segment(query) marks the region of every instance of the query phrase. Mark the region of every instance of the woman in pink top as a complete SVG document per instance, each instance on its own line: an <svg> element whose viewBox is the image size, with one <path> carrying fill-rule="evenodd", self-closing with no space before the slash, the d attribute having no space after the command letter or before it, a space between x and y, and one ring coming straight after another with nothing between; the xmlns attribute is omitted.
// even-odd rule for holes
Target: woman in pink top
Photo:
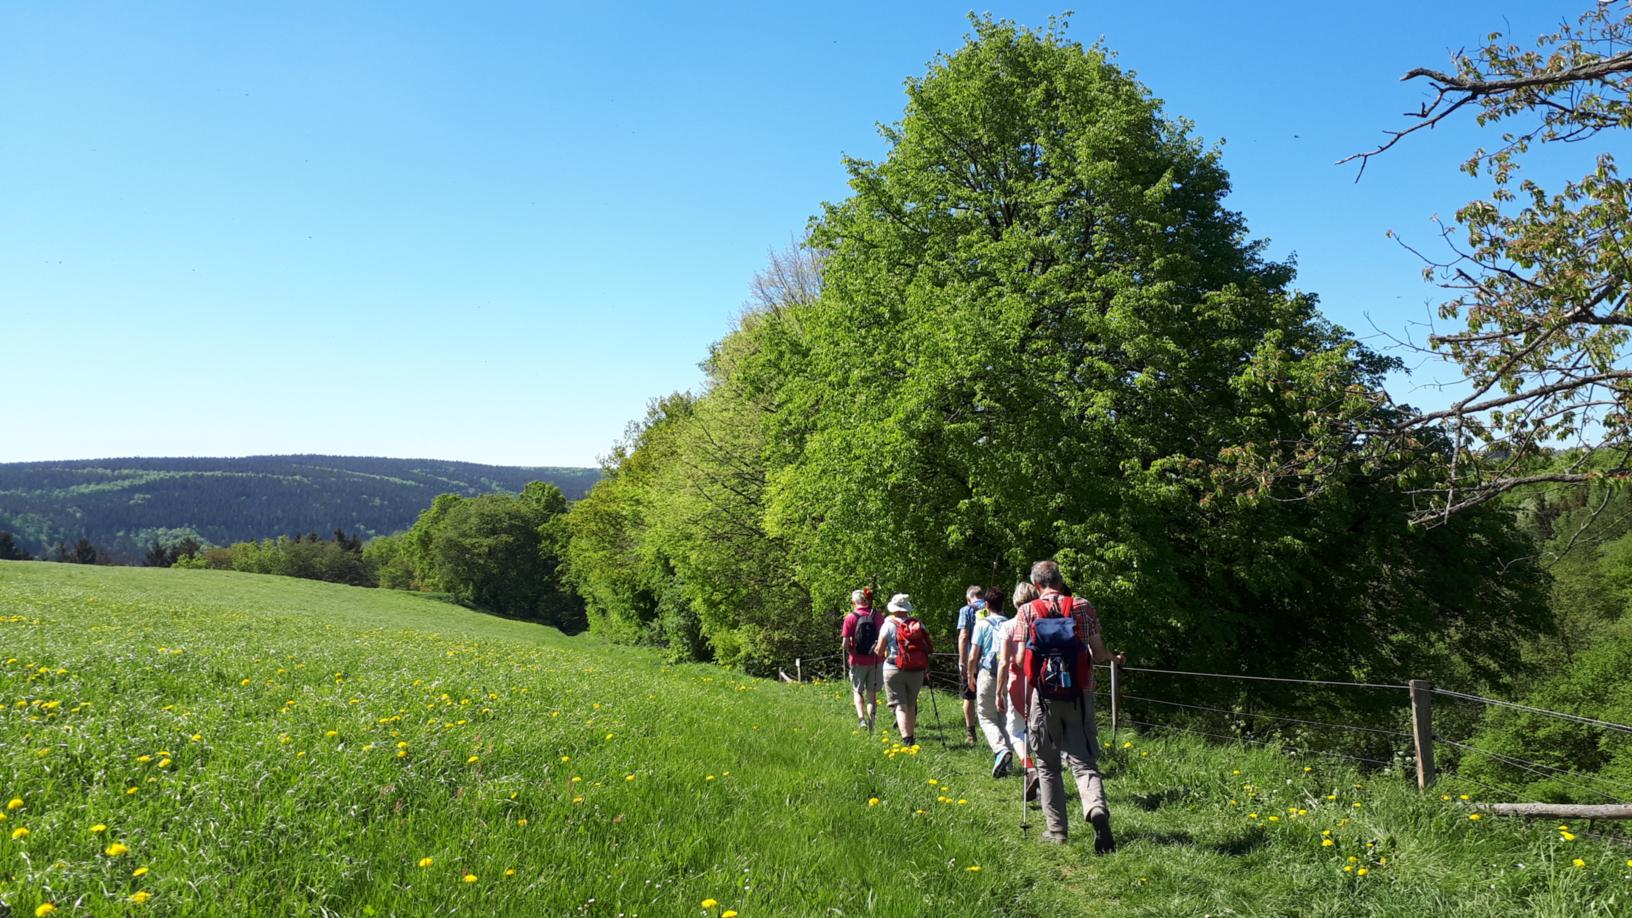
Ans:
<svg viewBox="0 0 1632 918"><path fill-rule="evenodd" d="M998 635L999 646L997 680L1000 691L996 703L997 709L1005 718L1005 727L1016 755L1025 769L1027 800L1033 799L1036 792L1036 776L1028 753L1023 680L1019 663L1025 638L1023 632L1015 626L1017 615L1003 625ZM1023 581L1016 586L1012 598L1014 607L1017 611L1041 595L1031 583Z"/></svg>

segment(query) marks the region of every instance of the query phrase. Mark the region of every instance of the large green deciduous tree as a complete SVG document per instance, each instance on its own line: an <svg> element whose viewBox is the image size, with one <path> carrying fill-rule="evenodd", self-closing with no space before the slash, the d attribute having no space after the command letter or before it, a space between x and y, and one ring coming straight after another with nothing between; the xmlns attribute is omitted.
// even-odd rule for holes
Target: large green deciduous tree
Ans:
<svg viewBox="0 0 1632 918"><path fill-rule="evenodd" d="M821 300L801 312L803 362L780 386L767 511L770 532L790 545L796 574L819 606L834 606L869 574L935 610L955 608L967 582L1013 581L1034 558L1056 557L1075 586L1102 606L1112 641L1148 659L1259 672L1419 675L1465 666L1497 678L1510 663L1514 632L1545 625L1534 573L1517 560L1525 548L1489 515L1432 535L1409 531L1399 494L1361 475L1358 461L1337 453L1317 494L1291 490L1268 477L1243 488L1238 469L1298 460L1311 442L1329 445L1336 420L1375 411L1381 375L1390 365L1318 316L1314 297L1291 289L1292 266L1268 260L1223 199L1230 185L1218 157L1101 51L1066 40L1057 28L1038 33L979 18L968 42L907 85L908 103L882 162L848 161L853 196L824 210L811 239L826 255Z"/></svg>

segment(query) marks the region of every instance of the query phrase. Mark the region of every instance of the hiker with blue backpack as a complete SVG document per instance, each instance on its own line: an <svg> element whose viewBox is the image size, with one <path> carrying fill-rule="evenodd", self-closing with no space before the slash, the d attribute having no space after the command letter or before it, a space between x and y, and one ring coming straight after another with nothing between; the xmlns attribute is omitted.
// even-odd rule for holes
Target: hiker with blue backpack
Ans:
<svg viewBox="0 0 1632 918"><path fill-rule="evenodd" d="M874 650L884 619L883 615L872 609L872 589L856 589L851 596L853 611L845 617L841 630L841 646L846 657L860 729L871 732L876 718L877 694L882 683L881 658Z"/></svg>
<svg viewBox="0 0 1632 918"><path fill-rule="evenodd" d="M911 615L913 607L908 594L893 595L886 606L889 613L881 628L874 652L883 658L883 677L887 703L893 710L903 746L916 745L917 701L927 675L932 644L927 630L922 623Z"/></svg>
<svg viewBox="0 0 1632 918"><path fill-rule="evenodd" d="M980 728L994 755L992 778L1003 778L1009 771L1014 752L998 703L999 688L997 669L1000 647L999 636L1008 620L1003 614L1003 596L994 588L984 592L982 607L978 611L963 669L968 674L964 688L976 696L975 707Z"/></svg>
<svg viewBox="0 0 1632 918"><path fill-rule="evenodd" d="M1098 742L1092 695L1093 662L1125 662L1125 655L1111 655L1103 643L1096 611L1089 601L1068 594L1057 563L1039 560L1031 569L1029 579L1041 596L1017 610L1010 636L1011 651L1018 642L1027 714L1028 739L1037 763L1040 786L1039 797L1046 825L1044 840L1064 844L1068 838L1068 821L1062 772L1062 758L1075 777L1085 820L1094 828L1096 854L1106 854L1116 849L1101 775L1097 767Z"/></svg>
<svg viewBox="0 0 1632 918"><path fill-rule="evenodd" d="M966 664L973 633L979 617L985 609L984 588L978 585L970 585L966 590L966 604L959 609L956 619L958 680L966 730L966 744L971 747L976 745L976 693L972 686L974 682L974 672Z"/></svg>

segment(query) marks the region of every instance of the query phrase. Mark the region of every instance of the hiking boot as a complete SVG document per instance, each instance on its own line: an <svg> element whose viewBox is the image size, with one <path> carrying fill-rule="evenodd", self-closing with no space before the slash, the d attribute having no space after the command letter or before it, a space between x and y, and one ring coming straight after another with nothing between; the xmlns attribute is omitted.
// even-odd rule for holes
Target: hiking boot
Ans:
<svg viewBox="0 0 1632 918"><path fill-rule="evenodd" d="M1012 755L1011 751L1006 749L1000 751L995 755L992 773L993 779L999 779L1004 777L1008 774Z"/></svg>
<svg viewBox="0 0 1632 918"><path fill-rule="evenodd" d="M1095 834L1094 849L1096 854L1101 855L1108 854L1116 850L1116 844L1112 834L1108 811L1095 809L1088 817L1088 821L1093 828Z"/></svg>
<svg viewBox="0 0 1632 918"><path fill-rule="evenodd" d="M870 730L870 726L866 718L858 718L858 725L859 729L866 731Z"/></svg>
<svg viewBox="0 0 1632 918"><path fill-rule="evenodd" d="M1048 832L1041 836L1041 840L1047 843L1063 845L1068 844L1068 837L1061 833Z"/></svg>
<svg viewBox="0 0 1632 918"><path fill-rule="evenodd" d="M1037 773L1034 769L1026 773L1025 782L1024 798L1027 803L1031 803L1036 801L1038 797L1040 785L1040 781Z"/></svg>

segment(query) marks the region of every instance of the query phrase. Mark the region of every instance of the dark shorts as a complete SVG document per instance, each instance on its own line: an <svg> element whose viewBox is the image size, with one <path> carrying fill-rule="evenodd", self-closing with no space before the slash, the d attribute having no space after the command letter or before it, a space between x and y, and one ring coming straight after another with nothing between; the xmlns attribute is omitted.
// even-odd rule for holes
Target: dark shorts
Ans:
<svg viewBox="0 0 1632 918"><path fill-rule="evenodd" d="M964 701L973 701L977 699L977 695L975 691L969 688L968 681L968 675L963 666L959 665L958 676L961 696Z"/></svg>

